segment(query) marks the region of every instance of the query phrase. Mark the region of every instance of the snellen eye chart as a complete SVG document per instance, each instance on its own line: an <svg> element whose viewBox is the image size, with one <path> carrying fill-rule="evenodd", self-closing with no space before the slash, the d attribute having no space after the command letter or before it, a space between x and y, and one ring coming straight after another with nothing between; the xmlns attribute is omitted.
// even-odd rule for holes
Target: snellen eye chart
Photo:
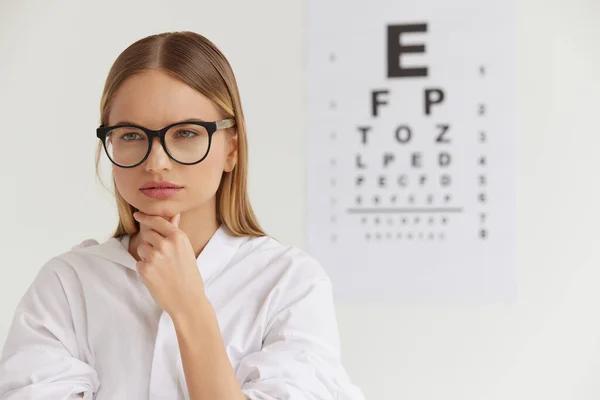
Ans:
<svg viewBox="0 0 600 400"><path fill-rule="evenodd" d="M480 302L510 300L516 293L515 262L515 46L514 5L511 1L473 0L432 0L374 1L310 0L307 17L307 141L308 251L319 260L333 281L335 300L401 302Z"/></svg>

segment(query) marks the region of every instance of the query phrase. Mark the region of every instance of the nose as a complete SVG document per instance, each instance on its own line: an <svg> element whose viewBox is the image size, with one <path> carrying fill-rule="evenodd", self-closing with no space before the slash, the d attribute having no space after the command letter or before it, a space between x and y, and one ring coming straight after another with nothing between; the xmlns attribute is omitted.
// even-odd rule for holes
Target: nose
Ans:
<svg viewBox="0 0 600 400"><path fill-rule="evenodd" d="M145 169L149 172L163 170L170 170L172 167L172 161L168 155L163 147L161 142L159 138L154 138L153 140L151 152L145 162Z"/></svg>

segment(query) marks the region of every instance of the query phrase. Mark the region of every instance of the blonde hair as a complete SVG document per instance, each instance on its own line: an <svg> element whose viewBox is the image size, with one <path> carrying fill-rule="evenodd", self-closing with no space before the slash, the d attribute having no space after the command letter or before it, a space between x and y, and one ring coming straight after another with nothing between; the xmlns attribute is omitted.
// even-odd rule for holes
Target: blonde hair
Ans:
<svg viewBox="0 0 600 400"><path fill-rule="evenodd" d="M226 58L214 44L200 34L187 32L168 32L149 36L139 40L129 46L118 56L110 70L104 87L100 109L102 125L107 125L113 99L118 89L127 78L150 69L157 69L176 77L211 100L224 118L231 118L235 120L238 148L237 163L231 172L224 172L216 196L217 221L224 225L236 236L266 236L258 222L250 204L247 192L248 149L245 123L238 89L234 74ZM113 237L137 233L139 229L139 223L133 219L133 213L137 210L122 197L114 183L114 176L113 182L118 211L119 221ZM96 153L96 173L99 178L99 165L103 143L99 143Z"/></svg>

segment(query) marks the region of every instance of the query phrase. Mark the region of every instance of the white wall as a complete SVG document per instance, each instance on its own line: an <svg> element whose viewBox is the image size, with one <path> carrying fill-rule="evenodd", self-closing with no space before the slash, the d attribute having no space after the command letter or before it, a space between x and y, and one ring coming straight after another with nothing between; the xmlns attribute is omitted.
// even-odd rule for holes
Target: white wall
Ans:
<svg viewBox="0 0 600 400"><path fill-rule="evenodd" d="M600 83L600 0L518 0L518 177L518 243L519 301L491 306L437 306L362 304L338 304L345 364L351 376L371 400L430 400L599 399L600 395L600 260L598 227L600 219L599 145ZM93 156L101 88L112 61L125 46L147 34L170 30L195 30L209 37L226 53L237 75L249 128L251 161L250 186L252 202L265 229L283 242L304 246L305 181L304 128L304 3L298 0L214 1L152 1L0 0L0 178L2 183L0 209L4 211L0 234L0 344L6 335L14 308L44 261L88 237L104 240L114 227L115 215L111 198L94 178Z"/></svg>

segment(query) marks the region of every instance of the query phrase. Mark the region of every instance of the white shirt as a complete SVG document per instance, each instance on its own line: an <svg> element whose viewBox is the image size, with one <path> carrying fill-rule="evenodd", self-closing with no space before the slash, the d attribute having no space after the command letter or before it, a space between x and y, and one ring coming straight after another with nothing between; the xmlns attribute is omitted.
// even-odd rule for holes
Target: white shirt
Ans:
<svg viewBox="0 0 600 400"><path fill-rule="evenodd" d="M17 307L0 362L0 400L42 399L129 400L189 399L184 373L173 323L168 314L160 309L137 274L135 260L128 251L129 234L100 244L94 240L86 240L71 250L50 260L43 266ZM362 392L351 383L340 361L340 345L330 280L318 262L299 249L283 245L271 238L235 237L222 225L215 233L197 259L207 296L215 310L228 356L242 390L248 399L273 400L328 399L363 400Z"/></svg>

